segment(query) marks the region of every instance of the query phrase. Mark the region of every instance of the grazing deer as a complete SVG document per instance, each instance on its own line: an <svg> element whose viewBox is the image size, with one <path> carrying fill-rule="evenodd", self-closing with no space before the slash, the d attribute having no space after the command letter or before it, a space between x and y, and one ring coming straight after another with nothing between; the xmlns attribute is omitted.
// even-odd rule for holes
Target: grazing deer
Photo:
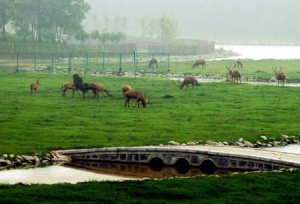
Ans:
<svg viewBox="0 0 300 204"><path fill-rule="evenodd" d="M107 96L110 96L110 91L107 89L106 89L104 85L99 83L94 83L94 84L98 90L98 92L101 91L104 97L104 94L105 92Z"/></svg>
<svg viewBox="0 0 300 204"><path fill-rule="evenodd" d="M237 65L238 69L239 67L242 68L243 68L243 64L241 60L242 59L237 59L236 63L235 64L234 69Z"/></svg>
<svg viewBox="0 0 300 204"><path fill-rule="evenodd" d="M137 104L139 109L139 103L141 102L144 108L145 108L147 104L150 104L149 100L145 98L143 94L141 92L133 91L127 91L125 94L126 99L125 102L125 106L129 107L129 103L130 99L135 99L136 101L135 106L134 104L133 109Z"/></svg>
<svg viewBox="0 0 300 204"><path fill-rule="evenodd" d="M226 64L226 68L230 71L227 73L229 74L231 78L231 82L233 83L237 83L240 82L241 84L241 75L239 71L237 71L231 70L231 65L229 68Z"/></svg>
<svg viewBox="0 0 300 204"><path fill-rule="evenodd" d="M272 70L274 71L276 79L278 82L278 87L281 83L283 87L285 84L285 77L286 79L285 73L281 71L283 69L281 66L279 71L278 72L276 67L275 70L272 66Z"/></svg>
<svg viewBox="0 0 300 204"><path fill-rule="evenodd" d="M124 85L122 88L123 97L125 98L125 93L129 91L133 91L132 90L131 86L127 85Z"/></svg>
<svg viewBox="0 0 300 204"><path fill-rule="evenodd" d="M38 88L40 83L39 84L40 79L36 79L36 81L31 83L30 85L31 95L36 94Z"/></svg>
<svg viewBox="0 0 300 204"><path fill-rule="evenodd" d="M193 63L192 67L193 69L197 67L198 69L201 64L202 68L202 69L206 69L206 63L205 59L200 59L198 60L197 60Z"/></svg>
<svg viewBox="0 0 300 204"><path fill-rule="evenodd" d="M99 98L98 91L98 90L94 83L83 83L83 79L77 74L74 74L73 77L75 88L81 90L83 94L83 98L85 98L85 94L86 94L88 90L92 90L94 98L96 98L96 95L98 99Z"/></svg>
<svg viewBox="0 0 300 204"><path fill-rule="evenodd" d="M191 84L193 89L196 85L200 86L200 85L196 79L195 77L185 77L182 83L180 84L179 80L177 84L175 82L175 86L179 87L181 90L185 85L187 89L189 86L189 84Z"/></svg>
<svg viewBox="0 0 300 204"><path fill-rule="evenodd" d="M155 64L156 68L158 67L158 63L157 59L153 58L152 58L149 63L148 68L153 67Z"/></svg>
<svg viewBox="0 0 300 204"><path fill-rule="evenodd" d="M77 90L75 86L72 82L69 82L62 84L61 88L62 92L62 97L66 97L66 91L68 90L72 90L73 94L72 95L74 98L74 92Z"/></svg>

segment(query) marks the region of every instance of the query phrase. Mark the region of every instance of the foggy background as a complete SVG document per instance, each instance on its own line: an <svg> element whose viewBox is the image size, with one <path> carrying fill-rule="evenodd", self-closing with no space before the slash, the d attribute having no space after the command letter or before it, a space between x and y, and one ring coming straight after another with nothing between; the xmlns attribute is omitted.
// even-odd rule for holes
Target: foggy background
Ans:
<svg viewBox="0 0 300 204"><path fill-rule="evenodd" d="M128 36L142 36L141 25L141 18L146 17L152 17L159 18L163 13L172 16L178 23L178 27L177 38L187 38L211 40L218 42L227 40L256 41L272 40L283 41L298 41L300 33L300 1L298 0L84 0L92 6L83 24L87 32L94 30L104 31L102 30L112 31L115 29L120 29ZM120 17L127 20L121 25L114 25L115 19ZM114 28L118 26L123 28Z"/></svg>

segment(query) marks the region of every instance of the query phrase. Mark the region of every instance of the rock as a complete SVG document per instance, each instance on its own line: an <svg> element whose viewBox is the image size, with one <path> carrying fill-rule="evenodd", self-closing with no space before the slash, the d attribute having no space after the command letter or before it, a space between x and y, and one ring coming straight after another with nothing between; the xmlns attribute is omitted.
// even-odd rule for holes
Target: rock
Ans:
<svg viewBox="0 0 300 204"><path fill-rule="evenodd" d="M0 166L7 166L8 164L7 160L3 159L0 159Z"/></svg>
<svg viewBox="0 0 300 204"><path fill-rule="evenodd" d="M34 158L34 163L36 164L40 163L40 159L36 156L32 157Z"/></svg>
<svg viewBox="0 0 300 204"><path fill-rule="evenodd" d="M206 144L209 145L215 145L217 143L210 140L207 140Z"/></svg>
<svg viewBox="0 0 300 204"><path fill-rule="evenodd" d="M250 142L248 141L244 141L243 143L245 147L252 147L253 149L254 145Z"/></svg>
<svg viewBox="0 0 300 204"><path fill-rule="evenodd" d="M168 145L175 145L173 146L178 145L179 145L179 143L174 141L170 141L169 140Z"/></svg>
<svg viewBox="0 0 300 204"><path fill-rule="evenodd" d="M243 138L239 138L238 140L239 142L243 142L245 140Z"/></svg>
<svg viewBox="0 0 300 204"><path fill-rule="evenodd" d="M281 143L278 141L273 141L272 144L273 142L273 146L279 146Z"/></svg>
<svg viewBox="0 0 300 204"><path fill-rule="evenodd" d="M35 160L33 156L30 156L22 155L23 159L23 161L28 162L29 162L29 163L34 161Z"/></svg>
<svg viewBox="0 0 300 204"><path fill-rule="evenodd" d="M223 145L228 146L230 144L227 142L223 142Z"/></svg>
<svg viewBox="0 0 300 204"><path fill-rule="evenodd" d="M265 136L260 136L261 139L266 140L267 140L267 137Z"/></svg>

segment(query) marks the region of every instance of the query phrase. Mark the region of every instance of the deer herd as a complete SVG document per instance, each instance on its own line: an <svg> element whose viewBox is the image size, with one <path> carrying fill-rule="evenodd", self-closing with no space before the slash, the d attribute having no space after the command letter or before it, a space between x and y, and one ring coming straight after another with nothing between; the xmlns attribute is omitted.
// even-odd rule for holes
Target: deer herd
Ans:
<svg viewBox="0 0 300 204"><path fill-rule="evenodd" d="M72 90L72 95L74 98L74 93L80 90L82 93L82 97L85 98L85 95L89 89L92 91L92 97L98 100L99 96L99 92L102 92L103 97L105 93L107 96L111 96L109 91L103 84L97 83L84 83L82 77L77 74L73 74L73 82L69 82L62 84L61 89L62 97L66 97L66 90ZM133 90L130 85L124 85L121 89L123 96L125 100L125 107L129 107L129 103L131 99L136 101L134 106L139 108L140 102L145 109L147 104L153 103L145 95L138 91ZM237 70L233 70L236 68L242 68L243 66L242 62L239 58L234 65L235 66L229 65L225 65L228 72L226 73L227 81L231 81L231 83L241 83L241 73ZM173 83L182 90L184 87L189 88L189 84L193 88L197 86L201 86L195 77L188 76L184 78L182 82L178 81L177 83ZM272 70L278 83L278 86L282 85L283 86L285 85L286 75L282 70L282 66L278 71L277 68L272 67ZM40 80L39 78L30 84L31 96L36 95L38 88L40 84ZM195 61L192 66L193 69L202 66L202 69L206 69L205 68L206 61L204 59L200 59ZM149 61L149 67L156 65L157 67L157 60L154 58Z"/></svg>

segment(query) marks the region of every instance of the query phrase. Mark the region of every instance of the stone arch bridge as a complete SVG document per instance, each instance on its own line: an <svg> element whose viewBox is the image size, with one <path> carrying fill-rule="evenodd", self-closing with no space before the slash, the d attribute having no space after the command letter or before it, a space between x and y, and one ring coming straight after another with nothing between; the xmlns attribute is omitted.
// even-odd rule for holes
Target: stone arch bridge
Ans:
<svg viewBox="0 0 300 204"><path fill-rule="evenodd" d="M249 171L262 170L279 170L283 168L300 168L300 155L298 154L285 153L259 149L222 146L200 146L154 146L132 147L116 147L104 148L82 149L78 149L59 151L57 153L68 156L74 161L97 162L131 163L151 165L151 167L159 169L165 166L175 166L180 171L185 171L191 167L199 167L209 172L216 169L232 169Z"/></svg>

